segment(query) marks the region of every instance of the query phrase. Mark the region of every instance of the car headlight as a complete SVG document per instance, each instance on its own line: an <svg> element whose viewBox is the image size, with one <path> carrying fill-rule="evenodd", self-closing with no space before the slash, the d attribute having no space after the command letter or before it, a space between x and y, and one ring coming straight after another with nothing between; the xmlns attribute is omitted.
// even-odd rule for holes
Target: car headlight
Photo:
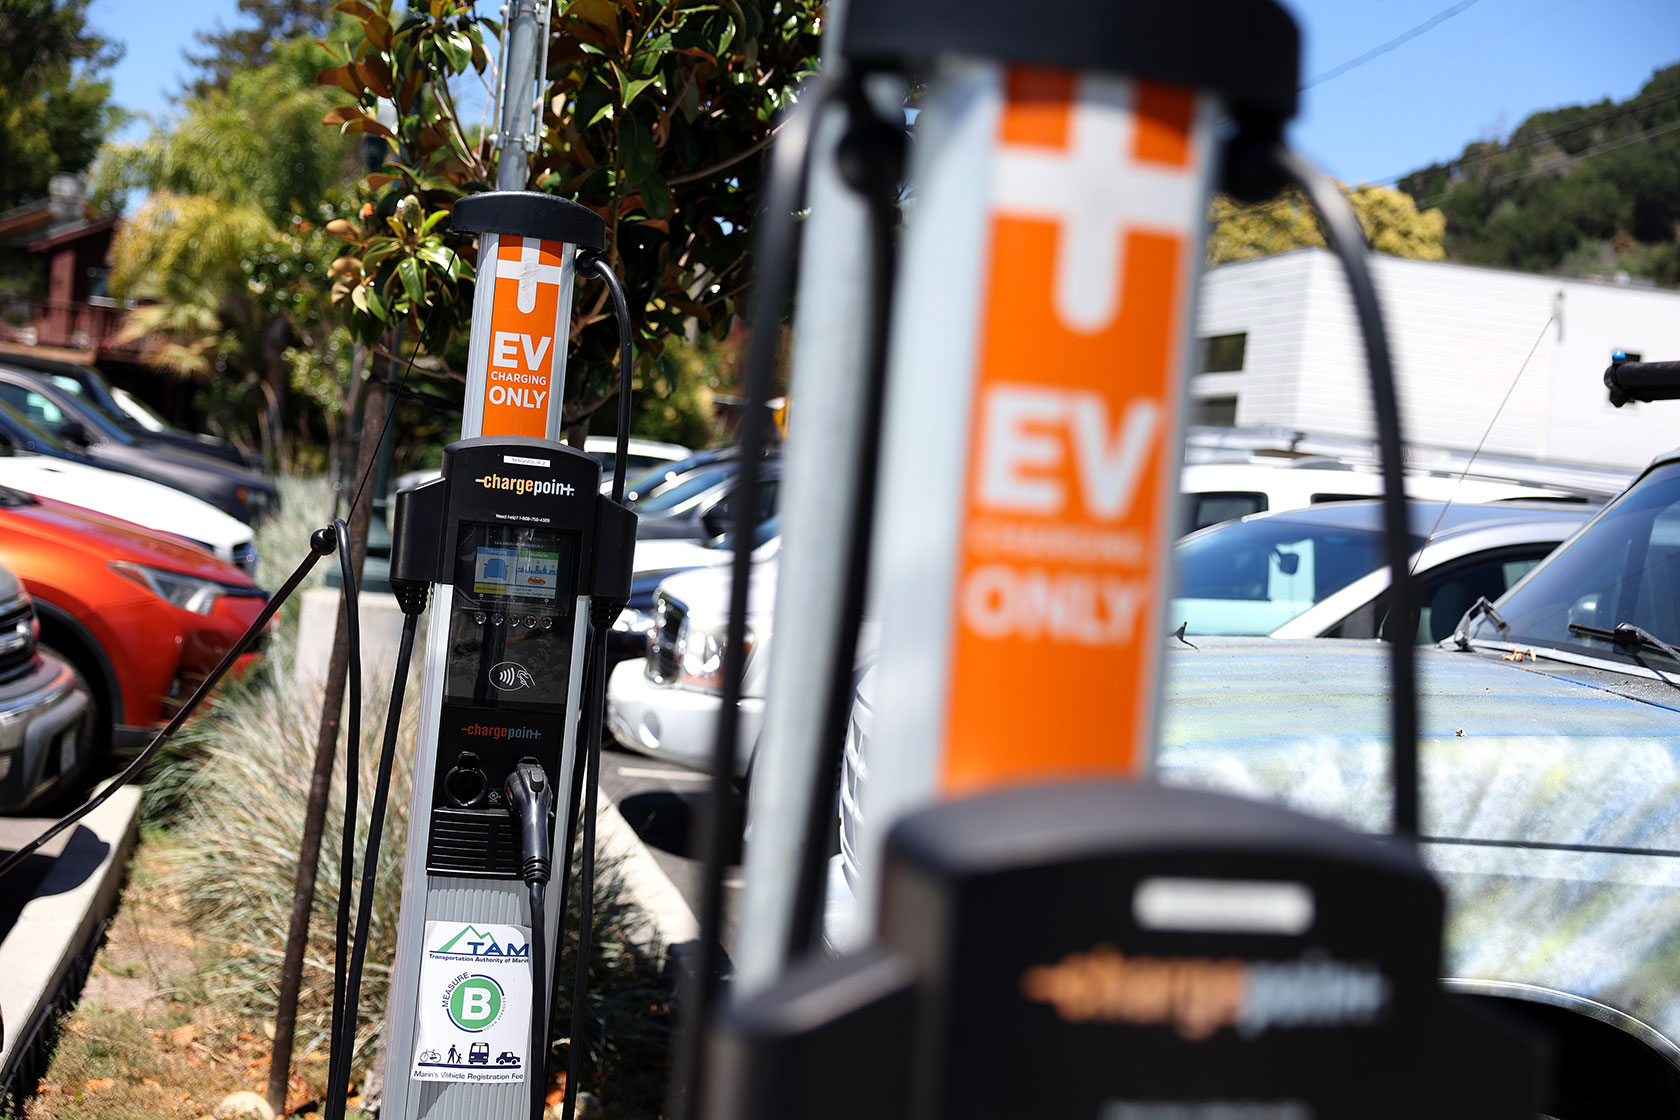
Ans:
<svg viewBox="0 0 1680 1120"><path fill-rule="evenodd" d="M206 615L211 613L215 600L227 591L221 584L208 580L122 561L111 561L109 567L120 575L140 585L171 604L194 613Z"/></svg>
<svg viewBox="0 0 1680 1120"><path fill-rule="evenodd" d="M678 638L678 655L679 685L720 694L723 690L723 665L727 644L727 626L695 627L685 620ZM753 633L748 629L745 634L744 655L750 657L753 646Z"/></svg>

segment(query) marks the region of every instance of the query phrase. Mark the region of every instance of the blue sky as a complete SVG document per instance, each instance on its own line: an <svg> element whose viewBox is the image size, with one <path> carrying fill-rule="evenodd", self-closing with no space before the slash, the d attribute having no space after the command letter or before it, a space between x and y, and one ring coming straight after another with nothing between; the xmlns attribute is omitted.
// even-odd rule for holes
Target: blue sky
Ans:
<svg viewBox="0 0 1680 1120"><path fill-rule="evenodd" d="M1680 3L1675 0L1281 0L1303 27L1303 82L1326 75L1433 20L1439 20L1389 51L1306 88L1290 137L1305 153L1344 180L1379 182L1457 155L1468 141L1505 135L1535 110L1632 96L1655 69L1680 60ZM235 0L94 0L89 15L94 27L128 47L113 75L116 100L130 109L155 115L169 112L168 95L179 89L188 71L183 55L195 32L235 20ZM125 136L145 134L137 124Z"/></svg>

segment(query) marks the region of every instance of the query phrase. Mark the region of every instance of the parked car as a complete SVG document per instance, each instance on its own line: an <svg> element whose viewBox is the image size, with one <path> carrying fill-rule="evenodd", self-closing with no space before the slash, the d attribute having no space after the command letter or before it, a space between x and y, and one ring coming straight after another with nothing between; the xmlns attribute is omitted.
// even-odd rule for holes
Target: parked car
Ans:
<svg viewBox="0 0 1680 1120"><path fill-rule="evenodd" d="M87 685L69 664L38 646L39 625L30 596L11 572L0 567L0 813L26 812L64 792L76 776L85 770L92 748L89 731L91 700Z"/></svg>
<svg viewBox="0 0 1680 1120"><path fill-rule="evenodd" d="M156 443L202 453L242 467L261 469L265 464L246 455L230 441L218 437L184 431L175 427L148 409L140 413L146 419L141 420L121 402L100 371L93 367L49 360L27 355L7 355L8 363L46 377L53 384L73 394L113 422L122 426L143 443Z"/></svg>
<svg viewBox="0 0 1680 1120"><path fill-rule="evenodd" d="M87 681L94 705L93 732L96 748L109 736L119 746L137 745L172 715L259 614L267 598L244 571L187 542L84 509L0 487L0 563L14 572L34 599L43 643L76 668ZM240 660L242 669L258 655L253 653Z"/></svg>
<svg viewBox="0 0 1680 1120"><path fill-rule="evenodd" d="M1320 457L1273 462L1185 464L1180 475L1183 533L1256 513L1299 509L1319 504L1379 497L1384 491L1381 474L1374 465ZM1407 496L1415 499L1477 504L1500 501L1544 499L1563 503L1602 502L1608 495L1559 486L1552 487L1439 472L1409 471L1405 477Z"/></svg>
<svg viewBox="0 0 1680 1120"><path fill-rule="evenodd" d="M696 768L709 768L721 698L731 567L702 568L672 576L660 584L653 601L654 626L648 638L645 659L621 661L609 677L606 720L615 740L626 748ZM775 597L779 538L766 543L757 551L749 600L746 655L740 711L740 740L743 748L737 752L737 776L747 776L763 719L768 658L754 637L760 628L767 628ZM689 598L700 604L700 610L690 610Z"/></svg>
<svg viewBox="0 0 1680 1120"><path fill-rule="evenodd" d="M120 424L105 417L81 398L51 383L42 376L0 364L0 399L57 437L59 441L83 452L96 463L150 478L200 497L247 524L279 510L279 495L272 482L242 467L198 452L142 442Z"/></svg>
<svg viewBox="0 0 1680 1120"><path fill-rule="evenodd" d="M668 538L707 539L727 533L734 527L733 498L739 482L739 461L733 457L698 467L656 487L632 503L638 517L637 534L639 540ZM755 526L774 516L777 508L782 464L778 457L765 460L761 467Z"/></svg>
<svg viewBox="0 0 1680 1120"><path fill-rule="evenodd" d="M676 538L639 540L635 548L630 599L611 629L608 642L608 667L630 659L641 659L646 656L649 640L657 625L655 594L660 583L679 572L727 566L733 558L733 534L725 534L707 540L697 541ZM763 557L771 556L779 545L780 517L773 517L760 524L754 538L754 549Z"/></svg>
<svg viewBox="0 0 1680 1120"><path fill-rule="evenodd" d="M157 531L170 533L202 545L220 558L254 574L257 559L252 528L194 496L145 478L100 468L76 460L10 449L0 437L0 485L125 519Z"/></svg>
<svg viewBox="0 0 1680 1120"><path fill-rule="evenodd" d="M1382 502L1361 500L1246 517L1194 532L1177 545L1178 593L1168 613L1169 623L1184 622L1189 635L1370 638L1391 636L1386 601L1389 580L1382 540ZM1407 504L1414 534L1410 569L1416 577L1417 614L1405 629L1417 642L1435 642L1447 637L1477 598L1496 599L1558 544L1585 524L1596 507L1527 502L1466 505L1413 501Z"/></svg>
<svg viewBox="0 0 1680 1120"><path fill-rule="evenodd" d="M1494 1004L1552 1042L1557 1080L1544 1113L1560 1118L1676 1115L1680 1110L1680 896L1675 889L1680 819L1680 451L1659 458L1618 497L1490 606L1478 606L1448 640L1418 650L1421 852L1446 889L1445 985L1458 993ZM1376 642L1207 636L1192 649L1169 638L1164 646L1166 690L1153 772L1159 781L1272 800L1373 833L1390 830L1388 652ZM855 878L856 837L868 796L876 675L863 677L851 714L840 799L841 854L831 861L829 938L843 948Z"/></svg>

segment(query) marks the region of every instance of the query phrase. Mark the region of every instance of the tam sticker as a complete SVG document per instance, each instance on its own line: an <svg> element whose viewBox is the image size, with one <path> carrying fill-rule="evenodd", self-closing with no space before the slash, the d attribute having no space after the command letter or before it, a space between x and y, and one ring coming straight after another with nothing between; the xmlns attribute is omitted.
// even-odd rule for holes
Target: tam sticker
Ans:
<svg viewBox="0 0 1680 1120"><path fill-rule="evenodd" d="M529 930L522 926L441 921L427 921L424 940L425 954L420 971L416 1041L410 1074L413 1081L494 1084L522 1083L526 1078L532 987Z"/></svg>

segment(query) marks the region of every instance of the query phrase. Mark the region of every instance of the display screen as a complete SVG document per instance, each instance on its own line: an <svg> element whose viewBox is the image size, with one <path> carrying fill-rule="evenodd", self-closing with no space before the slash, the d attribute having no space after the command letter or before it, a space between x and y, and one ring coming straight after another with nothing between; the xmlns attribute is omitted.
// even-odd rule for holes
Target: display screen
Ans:
<svg viewBox="0 0 1680 1120"><path fill-rule="evenodd" d="M555 596L559 569L559 552L512 548L478 547L474 565L473 590L475 594L509 596L552 600Z"/></svg>
<svg viewBox="0 0 1680 1120"><path fill-rule="evenodd" d="M457 555L456 588L474 598L500 602L519 601L534 604L554 604L562 586L571 584L577 549L576 535L551 529L495 525L464 525Z"/></svg>

